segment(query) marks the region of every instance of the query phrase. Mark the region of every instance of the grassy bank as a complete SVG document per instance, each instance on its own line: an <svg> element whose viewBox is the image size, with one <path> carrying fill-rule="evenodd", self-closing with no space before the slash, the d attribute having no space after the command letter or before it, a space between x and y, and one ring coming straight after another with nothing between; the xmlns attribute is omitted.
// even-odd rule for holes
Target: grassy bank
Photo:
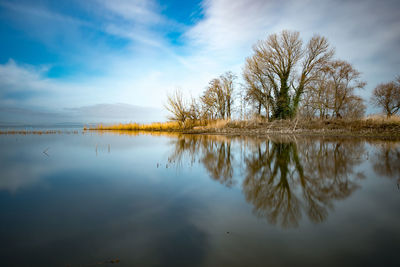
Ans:
<svg viewBox="0 0 400 267"><path fill-rule="evenodd" d="M176 122L165 122L163 123L139 124L139 123L118 124L114 125L103 125L101 124L97 126L88 128L86 127L85 126L84 130L105 130L126 131L169 131L182 130L182 127Z"/></svg>
<svg viewBox="0 0 400 267"><path fill-rule="evenodd" d="M376 115L357 120L345 120L341 119L321 120L317 119L313 120L304 120L300 119L290 120L277 120L269 122L263 119L243 120L220 120L188 122L184 125L174 122L170 122L146 124L139 124L135 123L112 125L99 125L96 127L85 129L88 130L114 131L155 131L174 132L198 134L214 134L247 135L284 134L330 135L352 135L356 136L360 135L385 136L400 136L400 116L394 116L390 118Z"/></svg>

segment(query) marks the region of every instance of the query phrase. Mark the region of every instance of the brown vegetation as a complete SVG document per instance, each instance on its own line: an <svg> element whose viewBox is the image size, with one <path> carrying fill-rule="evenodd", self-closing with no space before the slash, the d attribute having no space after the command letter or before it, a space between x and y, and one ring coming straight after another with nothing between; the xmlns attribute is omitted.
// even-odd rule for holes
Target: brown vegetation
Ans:
<svg viewBox="0 0 400 267"><path fill-rule="evenodd" d="M366 83L360 80L360 73L348 62L340 60L336 60L327 63L325 67L320 71L317 78L312 82L311 82L303 100L302 112L302 116L310 118L317 117L324 119L329 117L338 118L361 118L364 114L365 110L365 106L362 99L354 94L355 89L363 89Z"/></svg>
<svg viewBox="0 0 400 267"><path fill-rule="evenodd" d="M97 127L91 128L88 130L119 131L147 131L170 132L175 132L197 134L212 134L235 135L263 136L271 134L289 134L312 135L343 135L358 136L362 135L367 136L387 136L400 137L400 116L393 116L388 119L384 116L376 116L378 115L355 120L335 119L328 119L322 120L318 119L308 120L301 119L291 120L278 120L270 121L260 118L249 120L221 120L223 119L200 121L192 122L183 127L177 122L145 124L124 124L105 126L101 125Z"/></svg>
<svg viewBox="0 0 400 267"><path fill-rule="evenodd" d="M386 113L387 117L391 117L393 114L397 113L400 109L400 75L396 80L388 83L379 84L374 90L371 99L372 103L376 106L382 108L385 113Z"/></svg>
<svg viewBox="0 0 400 267"><path fill-rule="evenodd" d="M219 121L202 127L198 127L186 132L195 133L213 133L233 135L248 135L261 136L271 134L295 134L318 135L347 135L358 136L362 135L369 136L400 136L400 117L394 116L390 119L372 117L354 120L334 119L318 120L320 119L308 120L277 120L270 122L264 120L258 119L247 121Z"/></svg>

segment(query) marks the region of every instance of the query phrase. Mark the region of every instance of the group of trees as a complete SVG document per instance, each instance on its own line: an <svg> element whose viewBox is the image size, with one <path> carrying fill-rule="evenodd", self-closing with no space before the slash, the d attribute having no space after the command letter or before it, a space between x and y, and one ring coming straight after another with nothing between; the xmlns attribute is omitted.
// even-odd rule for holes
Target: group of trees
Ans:
<svg viewBox="0 0 400 267"><path fill-rule="evenodd" d="M177 121L183 125L188 120L201 120L224 119L230 119L232 115L232 111L234 102L234 84L237 77L232 72L228 71L219 77L212 79L199 99L191 98L191 102L185 100L181 91L177 90L174 93L167 96L167 100L166 109L171 113L170 120Z"/></svg>
<svg viewBox="0 0 400 267"><path fill-rule="evenodd" d="M213 79L205 90L200 98L201 106L201 110L200 114L202 119L213 119L217 118L226 119L230 119L232 115L232 111L234 100L234 83L237 77L231 72L229 71L217 78Z"/></svg>
<svg viewBox="0 0 400 267"><path fill-rule="evenodd" d="M243 82L240 93L235 88L236 77L232 72L228 72L211 81L199 99L192 98L189 102L184 100L181 92L177 91L168 97L166 108L172 113L170 119L184 123L188 119L196 120L211 119L231 119L234 101L239 94L243 101L252 108L252 112L268 119L291 119L298 115L309 118L358 118L363 116L366 108L361 97L356 95L356 90L365 88L366 83L360 79L361 74L348 62L334 58L334 50L330 47L326 38L318 35L313 36L305 45L297 32L285 30L278 34L270 34L266 40L259 41L253 48L253 54L247 58L243 70ZM396 81L378 86L374 91L371 101L379 107L383 108L389 117L400 109L400 76Z"/></svg>

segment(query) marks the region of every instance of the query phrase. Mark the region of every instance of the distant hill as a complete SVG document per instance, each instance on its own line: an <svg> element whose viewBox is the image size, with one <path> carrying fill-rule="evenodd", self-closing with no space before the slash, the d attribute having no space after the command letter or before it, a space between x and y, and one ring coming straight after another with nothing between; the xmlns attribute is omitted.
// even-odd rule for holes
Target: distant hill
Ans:
<svg viewBox="0 0 400 267"><path fill-rule="evenodd" d="M0 125L12 125L61 124L78 124L101 123L119 123L134 122L145 123L159 121L165 121L166 113L164 110L156 108L139 106L122 103L110 104L103 103L95 105L61 109L60 111L54 111L41 108L26 108L4 107L0 107Z"/></svg>

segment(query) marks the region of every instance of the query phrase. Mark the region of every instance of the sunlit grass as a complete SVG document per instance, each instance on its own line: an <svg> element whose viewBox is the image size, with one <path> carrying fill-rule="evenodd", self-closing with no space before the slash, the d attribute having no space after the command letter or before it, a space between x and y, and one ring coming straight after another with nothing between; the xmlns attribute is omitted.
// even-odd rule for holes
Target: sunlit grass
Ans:
<svg viewBox="0 0 400 267"><path fill-rule="evenodd" d="M165 122L158 122L146 124L133 123L121 124L123 123L112 125L106 125L100 124L94 127L84 127L84 130L102 130L107 131L105 130L120 131L177 131L186 130L209 125L212 123L218 123L219 120L209 121L211 120L188 120L184 123L181 123L173 121Z"/></svg>
<svg viewBox="0 0 400 267"><path fill-rule="evenodd" d="M389 117L385 116L387 115L379 114L373 114L375 115L370 115L364 118L363 120L374 123L379 123L396 124L400 124L400 116L398 115L393 115Z"/></svg>
<svg viewBox="0 0 400 267"><path fill-rule="evenodd" d="M158 123L142 124L136 123L132 123L122 124L122 123L114 125L103 125L101 124L94 127L88 128L85 127L84 130L103 130L124 131L167 131L180 130L183 128L182 125L177 122L166 122L162 123L156 122Z"/></svg>

